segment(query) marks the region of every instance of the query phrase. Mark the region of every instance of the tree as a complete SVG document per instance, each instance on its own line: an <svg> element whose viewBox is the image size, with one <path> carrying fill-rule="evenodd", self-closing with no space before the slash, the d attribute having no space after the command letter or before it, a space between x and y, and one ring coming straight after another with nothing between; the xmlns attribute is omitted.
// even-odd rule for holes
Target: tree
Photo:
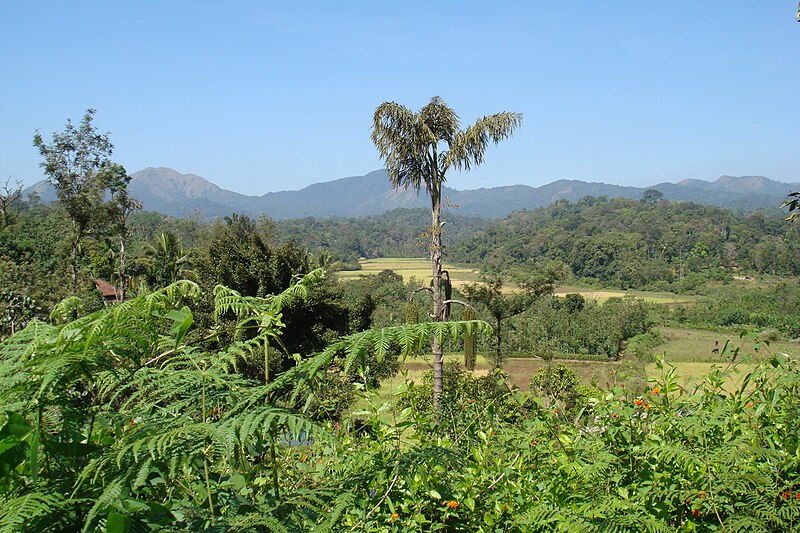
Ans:
<svg viewBox="0 0 800 533"><path fill-rule="evenodd" d="M0 228L3 228L10 224L11 220L11 214L10 209L11 205L21 197L22 189L21 184L18 180L14 186L10 186L10 178L8 178L2 188L0 188Z"/></svg>
<svg viewBox="0 0 800 533"><path fill-rule="evenodd" d="M153 242L145 244L143 251L144 256L139 262L145 270L145 277L151 288L155 289L163 287L182 279L193 277L189 255L184 251L175 235L171 232L165 230Z"/></svg>
<svg viewBox="0 0 800 533"><path fill-rule="evenodd" d="M446 172L451 168L467 171L483 162L485 151L490 141L496 144L509 137L522 122L522 114L506 112L482 117L465 130L461 130L457 114L437 95L416 113L396 102L384 102L375 110L371 138L385 163L389 178L395 189L412 189L419 191L423 186L431 201L430 252L432 275L433 321L445 320L446 308L441 291L443 283L442 254L442 186L446 179ZM434 373L433 393L434 407L438 413L442 386L443 355L441 338L434 336L432 342Z"/></svg>
<svg viewBox="0 0 800 533"><path fill-rule="evenodd" d="M800 191L790 193L785 201L781 204L780 208L788 207L789 215L786 219L790 221L797 220L800 215Z"/></svg>
<svg viewBox="0 0 800 533"><path fill-rule="evenodd" d="M107 184L111 194L111 199L106 205L107 216L112 230L119 242L118 266L117 273L119 280L119 289L120 301L125 301L128 283L127 262L127 241L130 232L129 217L135 211L141 209L142 204L128 193L128 185L131 179L122 165L116 164L110 164L104 171L104 177L103 181Z"/></svg>
<svg viewBox="0 0 800 533"><path fill-rule="evenodd" d="M76 128L69 119L63 133L53 133L51 143L47 145L38 131L34 134L33 144L39 151L43 159L40 165L44 170L47 180L55 189L62 206L67 213L72 223L72 237L70 247L70 261L72 288L74 292L77 288L78 257L81 241L96 216L107 187L101 171L110 165L113 148L108 133L99 134L92 123L96 110L88 109L85 113L80 125Z"/></svg>
<svg viewBox="0 0 800 533"><path fill-rule="evenodd" d="M663 193L655 189L647 189L643 194L640 201L644 204L649 205L654 205L663 200Z"/></svg>
<svg viewBox="0 0 800 533"><path fill-rule="evenodd" d="M501 348L502 337L501 328L503 321L520 314L526 310L539 298L553 292L556 273L551 270L541 273L533 273L519 283L521 291L509 294L503 294L503 279L497 274L480 275L478 283L468 284L463 288L468 299L484 305L494 319L495 349L495 366L499 367L503 359Z"/></svg>

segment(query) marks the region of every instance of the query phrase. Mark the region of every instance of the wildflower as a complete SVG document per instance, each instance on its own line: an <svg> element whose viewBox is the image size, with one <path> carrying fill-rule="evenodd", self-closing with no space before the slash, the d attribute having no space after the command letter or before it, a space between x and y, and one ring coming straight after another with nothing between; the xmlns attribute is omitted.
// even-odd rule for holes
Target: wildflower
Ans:
<svg viewBox="0 0 800 533"><path fill-rule="evenodd" d="M749 408L753 407L753 403L752 402L748 402L746 405L747 408Z"/></svg>
<svg viewBox="0 0 800 533"><path fill-rule="evenodd" d="M392 514L389 520L391 522L393 522L399 518L399 514L397 513L392 513Z"/></svg>
<svg viewBox="0 0 800 533"><path fill-rule="evenodd" d="M377 492L376 490L372 489L370 490L369 491L369 496L370 498L375 496Z"/></svg>
<svg viewBox="0 0 800 533"><path fill-rule="evenodd" d="M685 504L687 504L687 505L691 503L691 498L689 497L688 496L685 500Z"/></svg>
<svg viewBox="0 0 800 533"><path fill-rule="evenodd" d="M785 491L781 493L782 498L785 499L789 499L790 495L791 494L787 491Z"/></svg>
<svg viewBox="0 0 800 533"><path fill-rule="evenodd" d="M460 504L456 501L451 501L448 503L448 507L452 509L454 509L458 508Z"/></svg>
<svg viewBox="0 0 800 533"><path fill-rule="evenodd" d="M658 387L656 387L651 390L651 392L654 396L655 395L659 394L661 391L662 390Z"/></svg>
<svg viewBox="0 0 800 533"><path fill-rule="evenodd" d="M644 405L645 410L649 410L649 408L653 405L648 403Z"/></svg>
<svg viewBox="0 0 800 533"><path fill-rule="evenodd" d="M645 402L641 399L636 399L634 402L636 406L642 406L644 403Z"/></svg>
<svg viewBox="0 0 800 533"><path fill-rule="evenodd" d="M698 509L693 509L692 511L692 515L696 517L700 516L701 513L700 512Z"/></svg>
<svg viewBox="0 0 800 533"><path fill-rule="evenodd" d="M800 499L800 492L796 493L795 497L796 499Z"/></svg>
<svg viewBox="0 0 800 533"><path fill-rule="evenodd" d="M532 440L531 443L532 446L536 446L538 442L536 441L538 440Z"/></svg>
<svg viewBox="0 0 800 533"><path fill-rule="evenodd" d="M706 491L702 490L698 492L698 497L702 499L706 497L707 494Z"/></svg>

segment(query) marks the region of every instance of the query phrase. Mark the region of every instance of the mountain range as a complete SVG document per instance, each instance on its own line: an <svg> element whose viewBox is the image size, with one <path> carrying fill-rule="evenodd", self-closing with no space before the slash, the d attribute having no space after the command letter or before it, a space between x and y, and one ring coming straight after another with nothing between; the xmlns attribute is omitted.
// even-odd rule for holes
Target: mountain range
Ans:
<svg viewBox="0 0 800 533"><path fill-rule="evenodd" d="M144 211L155 211L177 217L199 216L206 219L227 216L233 213L257 217L264 213L277 220L306 217L357 217L379 214L397 208L429 207L429 201L424 192L393 190L384 170L377 170L362 176L353 176L314 184L299 190L272 192L259 196L250 196L224 189L195 174L183 174L169 168L147 168L132 174L129 189L132 195L143 203ZM500 218L516 210L543 207L562 199L576 201L586 196L639 199L647 188L660 191L665 199L675 201L689 201L745 211L777 208L790 192L800 190L800 183L780 183L761 176L722 176L713 182L691 179L673 183L667 182L644 188L573 180L560 180L538 187L519 185L460 190L444 187L443 194L449 207L458 206L458 214L488 218ZM56 199L55 190L45 181L41 181L26 189L25 193L36 192L45 203Z"/></svg>

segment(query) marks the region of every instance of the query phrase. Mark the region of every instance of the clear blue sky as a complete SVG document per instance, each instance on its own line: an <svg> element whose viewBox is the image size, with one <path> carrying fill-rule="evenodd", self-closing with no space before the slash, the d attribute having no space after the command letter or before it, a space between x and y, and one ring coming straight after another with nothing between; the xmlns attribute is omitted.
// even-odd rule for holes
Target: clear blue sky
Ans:
<svg viewBox="0 0 800 533"><path fill-rule="evenodd" d="M300 188L315 182L366 173L382 166L369 137L372 112L383 101L392 100L416 110L438 94L468 123L483 115L501 111L523 112L524 125L512 139L488 150L485 165L467 174L450 173L447 184L459 189L520 183L537 186L562 178L642 186L688 178L712 180L721 175L763 175L779 181L800 181L800 24L795 21L797 0L543 1L493 2L448 1L358 2L303 2L166 0L129 2L0 1L0 117L0 181L10 176L29 185L43 177L31 138L37 128L47 137L62 129L68 117L78 122L87 107L97 108L96 126L111 133L116 159L132 172L154 165L204 176L223 187L248 194Z"/></svg>

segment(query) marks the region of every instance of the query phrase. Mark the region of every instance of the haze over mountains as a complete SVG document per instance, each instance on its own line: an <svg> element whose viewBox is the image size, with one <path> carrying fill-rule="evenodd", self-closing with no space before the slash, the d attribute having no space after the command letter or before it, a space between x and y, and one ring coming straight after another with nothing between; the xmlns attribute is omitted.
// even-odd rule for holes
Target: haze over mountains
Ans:
<svg viewBox="0 0 800 533"><path fill-rule="evenodd" d="M424 192L394 191L384 170L377 170L362 176L354 176L314 184L296 191L271 192L261 196L250 196L223 189L200 176L180 173L171 168L147 168L131 174L130 193L142 202L145 210L159 212L177 217L198 216L205 218L223 217L235 213L256 217L264 213L277 220L305 217L357 217L379 214L397 208L429 207L429 201ZM654 189L663 193L665 199L676 201L689 201L734 209L747 210L777 208L790 192L800 189L800 183L780 183L761 176L723 176L712 182L692 179L640 188L574 180L559 180L540 187L521 185L482 188L475 190L458 190L444 187L443 193L449 205L458 207L459 215L500 218L516 210L543 207L561 199L576 201L588 195L639 199L646 189ZM55 192L47 182L41 181L28 188L25 192L37 192L45 203L55 200Z"/></svg>

